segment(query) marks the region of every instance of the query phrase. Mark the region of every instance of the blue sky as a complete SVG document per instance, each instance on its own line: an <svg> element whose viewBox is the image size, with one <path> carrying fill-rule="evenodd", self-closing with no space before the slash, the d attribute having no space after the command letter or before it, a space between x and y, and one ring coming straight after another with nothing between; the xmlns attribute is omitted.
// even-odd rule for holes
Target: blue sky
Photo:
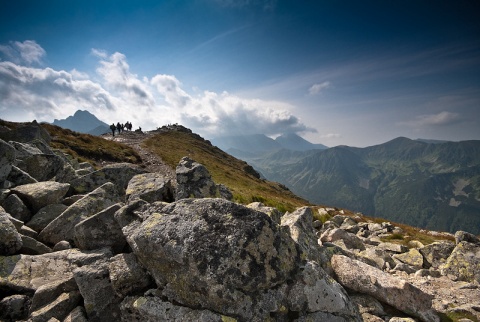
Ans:
<svg viewBox="0 0 480 322"><path fill-rule="evenodd" d="M381 143L399 136L457 141L480 138L480 5L478 1L315 1L251 0L132 1L18 1L3 2L0 14L0 118L13 121L48 121L66 118L79 109L88 110L107 123L129 121L145 130L154 129L168 123L181 123L208 139L225 135L262 133L271 136L294 131L312 142L333 146L342 144L362 147Z"/></svg>

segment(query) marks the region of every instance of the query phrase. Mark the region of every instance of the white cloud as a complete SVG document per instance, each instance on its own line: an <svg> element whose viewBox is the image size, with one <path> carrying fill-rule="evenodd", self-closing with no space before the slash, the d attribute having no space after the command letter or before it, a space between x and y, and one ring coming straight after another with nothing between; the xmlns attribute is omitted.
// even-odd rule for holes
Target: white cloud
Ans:
<svg viewBox="0 0 480 322"><path fill-rule="evenodd" d="M151 84L154 85L159 93L164 96L166 102L174 106L183 108L191 99L189 95L183 90L182 90L180 81L173 75L156 75L151 79Z"/></svg>
<svg viewBox="0 0 480 322"><path fill-rule="evenodd" d="M46 54L45 50L33 40L26 40L23 42L18 41L12 42L8 45L0 45L0 51L10 60L17 63L25 63L30 64L35 63L40 64L42 59Z"/></svg>
<svg viewBox="0 0 480 322"><path fill-rule="evenodd" d="M310 95L314 95L318 94L323 90L329 87L330 86L330 82L329 81L325 81L325 82L313 84L309 89L309 93Z"/></svg>
<svg viewBox="0 0 480 322"><path fill-rule="evenodd" d="M140 126L146 130L153 129L168 123L180 123L190 128L195 132L208 137L232 134L251 133L261 133L272 135L288 132L316 132L305 126L302 121L290 112L295 108L287 103L255 99L246 99L226 92L220 93L196 90L193 95L184 90L180 81L173 75L158 74L151 78L139 77L131 72L125 56L119 52L109 55L102 50L92 49L92 53L99 59L99 65L96 71L101 78L95 77L74 69L70 72L54 70L50 68L35 68L8 61L0 61L0 110L9 110L9 114L22 115L29 118L50 122L57 118L64 118L71 115L78 109L88 110L107 123L130 120L135 127Z"/></svg>
<svg viewBox="0 0 480 322"><path fill-rule="evenodd" d="M412 120L398 123L401 125L405 125L413 127L436 126L453 124L459 122L460 118L459 114L446 111L443 111L436 114L419 115Z"/></svg>
<svg viewBox="0 0 480 322"><path fill-rule="evenodd" d="M108 87L126 100L136 104L149 107L153 107L155 103L151 91L148 87L148 82L138 79L137 75L130 73L130 69L125 56L122 54L117 52L108 57L102 55L97 57L101 58L100 65L97 69L97 73L102 76L105 84Z"/></svg>
<svg viewBox="0 0 480 322"><path fill-rule="evenodd" d="M320 135L320 138L330 139L337 138L341 138L342 136L341 134L335 133L328 133Z"/></svg>

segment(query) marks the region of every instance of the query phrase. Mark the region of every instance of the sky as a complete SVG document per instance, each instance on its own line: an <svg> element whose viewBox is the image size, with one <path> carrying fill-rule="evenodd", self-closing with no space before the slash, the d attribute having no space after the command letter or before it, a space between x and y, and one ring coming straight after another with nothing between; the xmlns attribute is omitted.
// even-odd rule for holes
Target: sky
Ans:
<svg viewBox="0 0 480 322"><path fill-rule="evenodd" d="M106 123L131 121L135 129L152 130L167 124L179 123L208 139L233 135L263 134L273 137L293 131L311 142L330 146L345 145L363 147L382 143L400 136L453 141L480 139L480 2L476 0L433 1L261 0L133 0L71 1L59 0L31 1L2 1L0 13L0 119L18 122L35 120L49 122L73 115L76 110L87 110Z"/></svg>

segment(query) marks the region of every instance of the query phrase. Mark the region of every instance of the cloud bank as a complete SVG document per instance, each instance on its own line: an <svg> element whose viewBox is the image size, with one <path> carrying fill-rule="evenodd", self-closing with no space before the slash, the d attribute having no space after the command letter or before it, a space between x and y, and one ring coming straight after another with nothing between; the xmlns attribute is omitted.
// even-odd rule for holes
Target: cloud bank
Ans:
<svg viewBox="0 0 480 322"><path fill-rule="evenodd" d="M220 93L206 91L192 95L174 75L158 74L150 78L139 76L131 72L126 56L118 52L111 54L99 49L92 49L90 54L98 59L98 66L92 75L75 69L70 71L33 67L29 64L39 63L46 54L45 50L34 41L14 42L0 47L0 54L9 60L0 61L0 111L5 115L26 121L34 120L51 122L56 118L65 118L79 109L88 110L107 123L119 121L130 121L146 130L153 129L169 123L180 123L207 137L251 133L263 133L267 135L274 135L289 132L316 132L304 125L300 119L291 113L294 107L283 102L254 99L246 99L226 92Z"/></svg>

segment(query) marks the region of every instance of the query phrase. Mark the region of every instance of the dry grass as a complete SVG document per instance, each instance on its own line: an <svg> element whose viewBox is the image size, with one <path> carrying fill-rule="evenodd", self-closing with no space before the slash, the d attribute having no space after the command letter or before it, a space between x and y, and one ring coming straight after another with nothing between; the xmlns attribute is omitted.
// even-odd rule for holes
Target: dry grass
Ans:
<svg viewBox="0 0 480 322"><path fill-rule="evenodd" d="M171 167L175 168L182 157L187 156L205 166L212 176L213 180L217 183L226 185L230 189L234 196L234 201L244 204L259 201L269 206L275 207L281 211L291 211L300 206L306 205L309 203L295 195L282 185L257 178L252 174L250 166L245 162L237 159L217 148L213 146L207 141L195 135L188 133L176 131L159 133L144 142L145 147L157 154Z"/></svg>
<svg viewBox="0 0 480 322"><path fill-rule="evenodd" d="M141 158L134 149L124 144L112 141L106 140L100 137L76 132L56 126L48 124L41 124L48 131L52 138L50 145L65 152L82 161L87 161L96 166L100 165L103 161L108 162L126 162L138 164L142 162Z"/></svg>

